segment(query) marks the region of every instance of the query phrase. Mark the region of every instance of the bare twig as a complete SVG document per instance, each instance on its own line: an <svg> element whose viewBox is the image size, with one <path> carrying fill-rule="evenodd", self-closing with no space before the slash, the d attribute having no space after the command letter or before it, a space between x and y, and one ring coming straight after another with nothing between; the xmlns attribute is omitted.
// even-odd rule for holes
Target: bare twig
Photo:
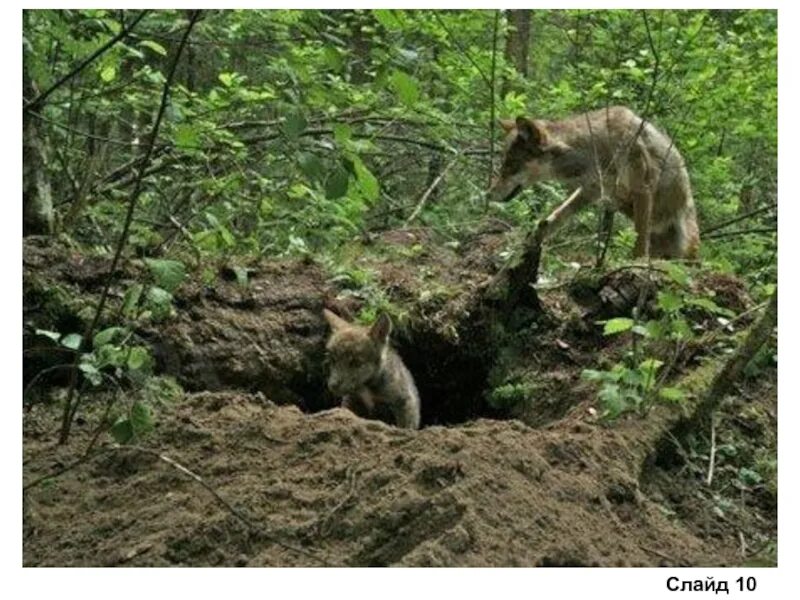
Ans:
<svg viewBox="0 0 800 600"><path fill-rule="evenodd" d="M451 160L423 194L415 208L404 224L405 227L409 226L418 216L424 207L432 193L436 189L447 173L460 157L460 155L457 155Z"/></svg>
<svg viewBox="0 0 800 600"><path fill-rule="evenodd" d="M754 216L777 208L777 203L772 203L749 212L724 221L704 229L704 236L708 237L708 234Z"/></svg>
<svg viewBox="0 0 800 600"><path fill-rule="evenodd" d="M155 450L135 445L118 445L115 449L128 449L153 456L166 463L183 474L194 480L213 496L217 502L225 508L244 525L268 540L284 548L306 556L326 566L331 566L328 561L308 550L283 541L271 534L255 523L223 497L219 492L196 473L170 457Z"/></svg>
<svg viewBox="0 0 800 600"><path fill-rule="evenodd" d="M129 25L123 27L119 32L91 54L83 60L69 72L60 78L44 91L24 105L24 111L27 112L38 110L53 92L76 76L95 60L121 40L125 38L150 10L143 10L139 14Z"/></svg>
<svg viewBox="0 0 800 600"><path fill-rule="evenodd" d="M711 421L709 462L706 480L706 485L710 487L712 483L713 479L715 465L716 445L716 434L715 419L712 417Z"/></svg>
<svg viewBox="0 0 800 600"><path fill-rule="evenodd" d="M720 239L742 235L755 234L768 234L770 233L777 234L777 229L773 227L774 228L765 227L767 228L762 228L740 229L732 231L724 231L709 235L704 235L705 239Z"/></svg>
<svg viewBox="0 0 800 600"><path fill-rule="evenodd" d="M168 102L170 87L182 52L191 31L202 12L197 10L191 13L188 25L183 35L179 46L175 54L167 77L164 84L159 108L138 172L133 189L128 200L128 207L123 227L109 271L107 279L102 291L92 320L87 327L83 337L84 344L90 339L99 322L106 303L112 282L112 277L117 268L124 248L126 244L138 199L141 192L144 174L153 152L160 127ZM73 402L78 378L78 363L80 359L80 354L76 353L74 361L75 367L72 371L67 399L65 403L59 439L59 443L65 443L69 436L72 419L74 412Z"/></svg>
<svg viewBox="0 0 800 600"><path fill-rule="evenodd" d="M95 451L85 453L81 458L58 470L36 479L23 487L23 491L27 491L46 480L55 478L95 458L122 450L129 450L155 457L195 481L213 496L216 501L249 529L260 535L265 539L286 549L306 556L325 566L332 566L330 562L314 553L298 546L285 542L252 521L244 514L236 508L198 474L170 457L156 450L136 445L121 445L115 444Z"/></svg>

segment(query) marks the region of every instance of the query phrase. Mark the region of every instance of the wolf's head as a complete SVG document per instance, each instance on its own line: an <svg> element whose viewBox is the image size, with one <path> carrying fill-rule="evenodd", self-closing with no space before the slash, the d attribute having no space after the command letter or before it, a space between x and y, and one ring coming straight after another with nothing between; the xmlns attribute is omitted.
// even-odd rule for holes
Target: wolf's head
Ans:
<svg viewBox="0 0 800 600"><path fill-rule="evenodd" d="M535 120L520 116L515 120L500 120L500 124L506 134L504 154L499 177L495 179L489 191L492 201L505 201L514 197L525 186L540 180L545 180L553 177L552 160L564 151L564 146L553 139L544 121Z"/></svg>
<svg viewBox="0 0 800 600"><path fill-rule="evenodd" d="M331 335L326 345L330 369L328 387L335 396L343 396L356 393L369 382L377 379L380 375L388 344L388 338L392 326L389 317L382 313L370 328L363 327L349 323L329 310L324 309L324 315L331 328Z"/></svg>

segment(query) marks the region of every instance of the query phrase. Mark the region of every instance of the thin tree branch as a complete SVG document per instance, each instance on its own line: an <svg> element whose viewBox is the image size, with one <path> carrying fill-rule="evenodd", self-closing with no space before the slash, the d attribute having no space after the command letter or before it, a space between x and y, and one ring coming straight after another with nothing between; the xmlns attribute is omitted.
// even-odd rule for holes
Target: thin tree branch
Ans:
<svg viewBox="0 0 800 600"><path fill-rule="evenodd" d="M129 25L125 26L114 36L82 61L68 73L59 79L43 92L23 106L25 112L35 111L41 108L48 97L60 87L72 79L82 71L95 60L128 35L150 10L143 10L139 14Z"/></svg>
<svg viewBox="0 0 800 600"><path fill-rule="evenodd" d="M284 548L311 558L324 566L332 566L327 560L308 550L283 541L268 532L263 528L252 521L223 497L219 492L196 473L168 456L152 449L134 445L119 445L116 449L127 449L153 456L169 465L183 474L189 477L199 484L214 497L216 501L226 509L243 524L266 539Z"/></svg>
<svg viewBox="0 0 800 600"><path fill-rule="evenodd" d="M760 208L724 221L707 228L703 232L705 236L713 232L754 216L777 208L777 202Z"/></svg>
<svg viewBox="0 0 800 600"><path fill-rule="evenodd" d="M732 231L725 231L710 235L705 235L703 239L720 239L730 237L735 237L740 235L777 233L776 228L762 228L740 229Z"/></svg>
<svg viewBox="0 0 800 600"><path fill-rule="evenodd" d="M461 156L457 155L451 160L423 194L411 215L409 216L404 225L406 227L410 225L418 216L422 210L433 191L440 183L448 172Z"/></svg>
<svg viewBox="0 0 800 600"><path fill-rule="evenodd" d="M499 20L500 11L495 9L494 16L492 46L491 73L490 90L490 125L489 129L490 137L490 151L488 164L489 166L489 177L487 189L491 187L494 171L493 163L495 143L495 107L496 95L495 91L496 69L496 62L497 44ZM488 208L488 194L486 200L485 207Z"/></svg>
<svg viewBox="0 0 800 600"><path fill-rule="evenodd" d="M445 31L450 39L464 56L475 68L486 84L491 87L491 83L489 78L485 74L479 65L475 61L470 54L460 43L449 28L445 24L443 20L439 16L437 12L433 12L434 17Z"/></svg>
<svg viewBox="0 0 800 600"><path fill-rule="evenodd" d="M128 207L123 227L105 284L101 293L93 319L89 324L83 337L84 344L90 340L99 322L106 303L112 282L113 274L116 270L127 241L136 206L141 190L146 167L150 161L161 124L168 102L170 89L179 60L192 29L200 16L201 11L196 10L191 13L188 25L182 37L174 57L163 88L160 105L158 111L133 188L128 201ZM65 404L59 438L59 443L65 443L69 436L72 419L74 412L73 402L75 394L78 376L78 365L80 358L80 354L76 353L74 361L75 367L71 373L69 390Z"/></svg>

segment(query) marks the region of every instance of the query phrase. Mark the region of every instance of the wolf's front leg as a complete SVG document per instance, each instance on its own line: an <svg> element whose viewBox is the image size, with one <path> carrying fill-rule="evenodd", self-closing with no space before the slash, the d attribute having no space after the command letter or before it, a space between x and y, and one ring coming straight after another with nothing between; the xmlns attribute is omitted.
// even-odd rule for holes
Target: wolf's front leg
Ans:
<svg viewBox="0 0 800 600"><path fill-rule="evenodd" d="M410 429L419 429L420 425L420 416L418 407L409 405L403 406L393 406L392 411L396 426L401 428Z"/></svg>
<svg viewBox="0 0 800 600"><path fill-rule="evenodd" d="M371 411L372 405L367 406L360 395L349 395L342 398L341 407L349 410L355 414L363 418L369 418L371 415Z"/></svg>

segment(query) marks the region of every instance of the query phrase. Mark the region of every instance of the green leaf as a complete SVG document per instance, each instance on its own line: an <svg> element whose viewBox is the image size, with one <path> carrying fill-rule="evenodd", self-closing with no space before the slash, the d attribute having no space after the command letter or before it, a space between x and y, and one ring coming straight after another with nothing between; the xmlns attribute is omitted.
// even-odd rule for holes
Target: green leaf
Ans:
<svg viewBox="0 0 800 600"><path fill-rule="evenodd" d="M751 486L757 485L762 482L762 478L759 473L751 469L742 466L739 470L738 477L740 481L746 485Z"/></svg>
<svg viewBox="0 0 800 600"><path fill-rule="evenodd" d="M664 362L660 360L654 358L650 358L640 362L639 369L645 372L654 371L663 366Z"/></svg>
<svg viewBox="0 0 800 600"><path fill-rule="evenodd" d="M139 42L139 45L148 48L158 54L163 56L167 56L167 50L160 44L154 41L150 40L143 40Z"/></svg>
<svg viewBox="0 0 800 600"><path fill-rule="evenodd" d="M107 65L102 69L100 73L100 77L102 81L108 83L112 81L116 78L116 73L117 73L115 65Z"/></svg>
<svg viewBox="0 0 800 600"><path fill-rule="evenodd" d="M186 276L185 265L179 261L163 259L144 259L155 281L158 286L170 292L172 292L182 283Z"/></svg>
<svg viewBox="0 0 800 600"><path fill-rule="evenodd" d="M633 319L627 318L616 318L606 321L605 320L603 335L612 335L621 333L630 330L634 325Z"/></svg>
<svg viewBox="0 0 800 600"><path fill-rule="evenodd" d="M688 285L690 281L688 272L683 266L678 263L672 262L665 262L664 268L668 276L676 283L682 286Z"/></svg>
<svg viewBox="0 0 800 600"><path fill-rule="evenodd" d="M685 319L679 318L670 320L670 328L673 337L680 339L691 339L693 335L690 325Z"/></svg>
<svg viewBox="0 0 800 600"><path fill-rule="evenodd" d="M395 15L396 11L384 9L373 9L372 13L376 20L384 27L388 30L393 30L398 29L402 26Z"/></svg>
<svg viewBox="0 0 800 600"><path fill-rule="evenodd" d="M101 373L94 364L90 362L82 361L78 367L81 372L83 372L86 377L92 385L97 386L102 383L102 375Z"/></svg>
<svg viewBox="0 0 800 600"><path fill-rule="evenodd" d="M125 444L132 440L134 434L134 430L132 425L130 419L120 417L111 428L110 433L118 444Z"/></svg>
<svg viewBox="0 0 800 600"><path fill-rule="evenodd" d="M664 387L659 392L659 396L663 399L672 402L679 402L685 399L686 395L681 389L674 387Z"/></svg>
<svg viewBox="0 0 800 600"><path fill-rule="evenodd" d="M379 196L380 190L378 181L360 159L355 162L355 169L358 185L364 196L369 201L375 201Z"/></svg>
<svg viewBox="0 0 800 600"><path fill-rule="evenodd" d="M719 314L725 316L732 317L735 313L728 309L719 306L712 300L708 298L692 298L688 300L688 304L701 308L712 314Z"/></svg>
<svg viewBox="0 0 800 600"><path fill-rule="evenodd" d="M683 301L681 297L669 291L660 291L657 295L657 302L659 307L666 312L672 313L680 309L683 305Z"/></svg>
<svg viewBox="0 0 800 600"><path fill-rule="evenodd" d="M304 116L299 111L288 115L283 125L283 130L286 136L291 140L297 140L302 133L306 128L308 124Z"/></svg>
<svg viewBox="0 0 800 600"><path fill-rule="evenodd" d="M79 350L83 339L81 335L76 333L71 333L64 336L60 341L61 345L70 349L75 350Z"/></svg>
<svg viewBox="0 0 800 600"><path fill-rule="evenodd" d="M36 329L35 333L42 336L47 337L54 341L58 342L61 337L61 333L55 331Z"/></svg>
<svg viewBox="0 0 800 600"><path fill-rule="evenodd" d="M152 287L148 290L146 306L151 312L155 320L162 320L170 316L172 312L172 295L166 290L159 287Z"/></svg>
<svg viewBox="0 0 800 600"><path fill-rule="evenodd" d="M344 65L344 61L340 52L334 45L326 45L323 50L325 62L329 68L335 71L340 71Z"/></svg>
<svg viewBox="0 0 800 600"><path fill-rule="evenodd" d="M419 95L419 86L417 80L406 73L402 71L395 71L390 78L390 85L395 92L402 103L411 108L417 102Z"/></svg>
<svg viewBox="0 0 800 600"><path fill-rule="evenodd" d="M176 128L174 139L175 145L180 148L188 148L193 149L199 146L199 135L197 130L193 125L187 124L182 124Z"/></svg>
<svg viewBox="0 0 800 600"><path fill-rule="evenodd" d="M227 87L231 87L235 80L235 73L223 72L218 75L218 79Z"/></svg>
<svg viewBox="0 0 800 600"><path fill-rule="evenodd" d="M581 373L581 378L587 381L603 381L606 377L606 372L590 369L584 369Z"/></svg>
<svg viewBox="0 0 800 600"><path fill-rule="evenodd" d="M143 285L138 283L134 284L126 290L123 300L123 305L122 312L124 316L132 318L136 315L136 311L143 291Z"/></svg>
<svg viewBox="0 0 800 600"><path fill-rule="evenodd" d="M142 346L137 346L129 349L129 353L127 363L128 368L132 370L138 370L149 369L153 362L152 358L148 349Z"/></svg>
<svg viewBox="0 0 800 600"><path fill-rule="evenodd" d="M333 126L334 138L338 144L343 145L347 143L352 137L352 128L350 125L342 123L338 123Z"/></svg>
<svg viewBox="0 0 800 600"><path fill-rule="evenodd" d="M656 320L651 320L646 323L645 327L648 333L646 337L649 337L653 339L662 339L665 334L667 329L665 324L660 321Z"/></svg>
<svg viewBox="0 0 800 600"><path fill-rule="evenodd" d="M623 396L620 392L620 388L615 384L606 384L597 396L604 410L602 417L611 420L615 419L629 408L628 404Z"/></svg>
<svg viewBox="0 0 800 600"><path fill-rule="evenodd" d="M325 195L327 199L332 200L342 197L347 193L349 185L349 176L347 172L339 166L331 173L330 173L325 183Z"/></svg>
<svg viewBox="0 0 800 600"><path fill-rule="evenodd" d="M137 401L132 405L130 415L130 422L132 429L134 435L140 437L153 429L153 422L150 409L143 403Z"/></svg>
<svg viewBox="0 0 800 600"><path fill-rule="evenodd" d="M116 326L115 326L104 329L96 334L93 339L93 349L97 350L102 347L109 344L120 341L129 334L127 328Z"/></svg>
<svg viewBox="0 0 800 600"><path fill-rule="evenodd" d="M301 170L309 179L316 180L322 177L321 176L323 171L323 166L319 158L314 154L306 152L301 152L298 156L298 163Z"/></svg>

